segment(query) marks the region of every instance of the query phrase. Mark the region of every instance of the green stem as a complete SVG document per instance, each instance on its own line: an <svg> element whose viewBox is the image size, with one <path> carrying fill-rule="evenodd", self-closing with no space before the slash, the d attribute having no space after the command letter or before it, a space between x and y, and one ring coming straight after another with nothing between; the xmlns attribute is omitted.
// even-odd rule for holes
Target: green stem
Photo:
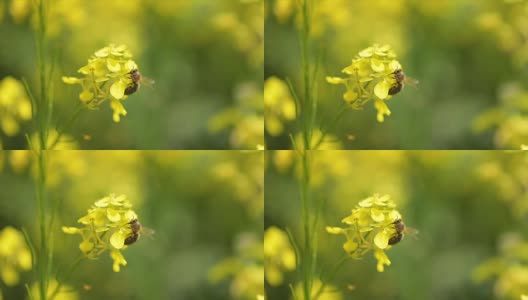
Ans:
<svg viewBox="0 0 528 300"><path fill-rule="evenodd" d="M40 241L40 250L38 262L39 284L40 299L47 300L48 273L47 275L48 268L47 264L48 258L48 249L46 229L46 211L47 209L45 193L46 171L46 159L45 155L46 151L40 149L38 155L38 167L37 190L38 213Z"/></svg>
<svg viewBox="0 0 528 300"><path fill-rule="evenodd" d="M302 212L304 239L304 247L302 264L303 276L303 282L304 300L311 300L311 293L313 281L313 272L314 268L313 263L313 254L311 226L311 202L309 197L310 195L310 162L309 151L306 150L301 153L302 163L302 170L303 172L301 182L301 190Z"/></svg>
<svg viewBox="0 0 528 300"><path fill-rule="evenodd" d="M304 146L306 150L311 150L311 145L312 127L313 123L312 116L314 107L312 93L312 87L310 65L310 29L309 4L309 0L305 0L302 4L302 9L303 27L301 31L301 51L303 75L304 87L304 95L301 114L302 114Z"/></svg>
<svg viewBox="0 0 528 300"><path fill-rule="evenodd" d="M45 0L35 0L38 22L37 21L36 43L39 73L40 95L37 104L36 114L39 141L40 145L36 153L38 162L38 175L36 181L36 196L38 211L38 218L40 242L40 247L38 255L37 266L39 277L39 294L41 300L47 300L47 293L52 256L52 252L48 243L47 226L47 213L48 207L46 193L46 170L47 166L46 161L48 132L53 104L49 96L49 87L47 67L46 19L46 13Z"/></svg>

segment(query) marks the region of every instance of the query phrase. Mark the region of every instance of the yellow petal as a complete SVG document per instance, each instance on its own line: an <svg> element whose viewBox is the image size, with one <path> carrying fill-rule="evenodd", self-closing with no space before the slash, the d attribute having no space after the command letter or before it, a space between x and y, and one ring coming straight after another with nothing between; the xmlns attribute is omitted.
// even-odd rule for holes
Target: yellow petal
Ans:
<svg viewBox="0 0 528 300"><path fill-rule="evenodd" d="M124 92L127 86L127 84L121 80L117 80L119 81L114 82L111 87L110 90L111 95L116 99L122 99L124 96Z"/></svg>
<svg viewBox="0 0 528 300"><path fill-rule="evenodd" d="M358 94L352 90L347 90L347 91L343 96L344 100L346 100L348 102L352 102L358 98Z"/></svg>
<svg viewBox="0 0 528 300"><path fill-rule="evenodd" d="M327 226L326 229L327 232L331 234L340 234L346 232L342 229L344 228L337 227L333 227Z"/></svg>
<svg viewBox="0 0 528 300"><path fill-rule="evenodd" d="M90 252L94 247L94 245L93 243L88 241L89 240L83 240L79 246L80 250L84 253L86 254Z"/></svg>
<svg viewBox="0 0 528 300"><path fill-rule="evenodd" d="M374 94L380 99L385 99L388 97L388 93L391 86L391 83L385 80L378 82L374 88Z"/></svg>
<svg viewBox="0 0 528 300"><path fill-rule="evenodd" d="M121 70L121 66L120 63L116 60L109 58L107 60L107 67L110 71L115 73L120 71Z"/></svg>
<svg viewBox="0 0 528 300"><path fill-rule="evenodd" d="M67 77L63 76L62 79L63 82L67 84L74 84L81 83L82 81L81 79L74 77Z"/></svg>
<svg viewBox="0 0 528 300"><path fill-rule="evenodd" d="M383 212L378 209L374 208L372 208L371 211L371 216L374 221L380 223L378 222L383 222L385 220L385 216L384 216Z"/></svg>
<svg viewBox="0 0 528 300"><path fill-rule="evenodd" d="M108 219L112 222L119 222L121 220L121 216L119 212L118 211L111 208L108 208L107 211L107 215Z"/></svg>
<svg viewBox="0 0 528 300"><path fill-rule="evenodd" d="M123 116L127 114L127 113L123 106L119 100L112 99L110 104L113 111L113 121L117 123L118 122L120 121L120 116L123 115Z"/></svg>
<svg viewBox="0 0 528 300"><path fill-rule="evenodd" d="M67 227L63 226L62 229L63 232L67 234L75 234L80 233L80 229L75 227Z"/></svg>
<svg viewBox="0 0 528 300"><path fill-rule="evenodd" d="M385 70L385 66L383 62L378 59L374 58L372 58L371 61L371 66L372 70L379 73L384 71Z"/></svg>
<svg viewBox="0 0 528 300"><path fill-rule="evenodd" d="M389 116L391 113L389 109L384 101L379 99L376 99L374 105L377 111L377 121L379 122L383 122L384 120L384 115L385 115Z"/></svg>
<svg viewBox="0 0 528 300"><path fill-rule="evenodd" d="M351 253L355 251L358 247L358 244L355 242L351 240L349 240L343 245L343 249L348 253Z"/></svg>
<svg viewBox="0 0 528 300"><path fill-rule="evenodd" d="M107 47L105 47L101 49L97 51L96 51L94 55L97 57L107 57L109 55L110 49Z"/></svg>
<svg viewBox="0 0 528 300"><path fill-rule="evenodd" d="M83 90L79 96L80 100L84 102L87 102L93 99L94 95L93 93L86 89L84 90Z"/></svg>
<svg viewBox="0 0 528 300"><path fill-rule="evenodd" d="M121 249L124 247L124 243L126 236L127 235L119 230L112 234L112 235L110 238L110 242L112 246L116 249Z"/></svg>
<svg viewBox="0 0 528 300"><path fill-rule="evenodd" d="M374 243L378 248L383 249L387 248L388 247L388 243L390 236L390 235L383 230L379 232L378 232L374 238Z"/></svg>
<svg viewBox="0 0 528 300"><path fill-rule="evenodd" d="M326 79L327 82L331 84L339 84L346 83L346 79L338 77L333 77L327 76Z"/></svg>

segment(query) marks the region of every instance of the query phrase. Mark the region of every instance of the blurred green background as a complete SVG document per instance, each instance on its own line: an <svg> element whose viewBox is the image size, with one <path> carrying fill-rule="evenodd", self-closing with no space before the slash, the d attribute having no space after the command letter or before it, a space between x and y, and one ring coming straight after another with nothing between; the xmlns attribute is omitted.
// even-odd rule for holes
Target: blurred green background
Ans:
<svg viewBox="0 0 528 300"><path fill-rule="evenodd" d="M62 275L80 253L79 244L82 240L79 235L65 235L60 226L79 226L77 221L95 201L112 193L125 194L132 203L141 224L156 231L152 238L145 236L122 252L128 263L119 273L112 272L112 261L108 252L103 253L98 260L83 260L66 284L74 291L60 300L89 299L253 299L263 292L262 246L263 215L263 171L264 157L262 152L213 151L52 151L48 155L48 188L51 203L60 203L54 229L54 273L60 267ZM37 239L37 213L32 176L34 168L29 151L2 151L0 155L2 170L0 174L0 232L7 226L27 229L32 238ZM5 300L26 299L24 284L33 284L36 279L35 272L20 272L21 279L15 286L8 286L0 279L0 290ZM247 269L257 273L256 279L246 276ZM5 267L5 257L0 253L0 270Z"/></svg>
<svg viewBox="0 0 528 300"><path fill-rule="evenodd" d="M63 126L79 101L80 86L65 85L60 76L76 76L78 69L86 64L95 51L112 43L127 45L143 75L155 80L154 88L143 87L124 102L128 114L118 123L113 123L111 110L106 102L99 111L83 111L70 136L84 149L228 149L232 148L255 149L256 143L250 147L242 141L230 139L231 124L212 126L210 120L230 109L240 111L238 119L262 114L259 108L245 103L251 101L239 95L241 86L251 84L261 96L263 49L263 3L258 1L220 0L171 1L159 0L119 0L115 1L47 0L48 10L49 47L55 60L55 71L52 81L55 105L54 125ZM33 39L35 18L31 0L0 0L0 80L10 75L18 80L26 78L35 95L38 88L35 44ZM20 123L22 127L15 135L0 134L4 149L28 149L23 134L35 131L30 121ZM263 122L261 117L259 135L262 140Z"/></svg>
<svg viewBox="0 0 528 300"><path fill-rule="evenodd" d="M528 44L525 38L528 3L523 0L443 0L433 1L411 0L377 0L371 1L321 0L313 2L312 17L313 47L320 58L318 84L321 117L330 120L336 115L343 100L344 86L329 85L324 76L340 76L342 69L350 64L359 51L376 43L391 45L396 53L405 73L420 81L417 89L408 86L387 103L392 113L383 123L376 122L376 113L372 103L368 103L363 111L347 111L334 134L345 149L491 149L496 148L519 149L522 141L511 137L520 135L526 140L526 100ZM298 31L300 20L294 0L267 0L268 13L265 23L265 79L276 76L283 80L290 78L298 94L302 96L302 82ZM298 132L293 121L286 121L283 133L271 135L267 130L267 145L269 149L292 149L288 134ZM487 115L484 120L476 121L494 107L506 108ZM512 83L516 99L510 99ZM495 131L496 127L503 128L503 132Z"/></svg>
<svg viewBox="0 0 528 300"><path fill-rule="evenodd" d="M342 235L330 235L325 231L324 226L344 226L341 222L359 202L375 193L391 195L405 223L419 231L417 238L407 237L386 252L392 263L383 273L378 273L372 251L366 254L362 260L347 260L333 281L329 282L331 292L320 299L330 300L353 299L512 299L519 300L521 294L528 294L528 260L526 255L528 247L528 196L526 192L528 157L523 152L473 151L314 151L313 156L313 189L311 194L316 201L324 201L319 228L318 272L325 268L326 275L344 253L343 246L345 239ZM284 230L289 228L302 248L301 204L299 198L297 181L299 166L292 151L272 151L267 158L265 201L265 227L276 226ZM272 286L266 281L267 299L292 299L288 284L295 286L302 280L294 271L284 272L285 280L281 285Z"/></svg>

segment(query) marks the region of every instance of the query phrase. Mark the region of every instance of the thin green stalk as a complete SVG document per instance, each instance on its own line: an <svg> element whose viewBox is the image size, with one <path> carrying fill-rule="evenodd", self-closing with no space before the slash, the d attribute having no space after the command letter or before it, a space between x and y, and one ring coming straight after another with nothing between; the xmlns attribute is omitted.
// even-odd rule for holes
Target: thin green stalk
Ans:
<svg viewBox="0 0 528 300"><path fill-rule="evenodd" d="M302 64L304 87L304 95L302 103L302 110L303 134L305 149L310 150L311 149L310 145L312 132L312 115L313 103L311 78L310 63L310 35L310 26L309 1L305 0L302 4L302 11L303 27L301 31L301 50Z"/></svg>
<svg viewBox="0 0 528 300"><path fill-rule="evenodd" d="M38 216L39 224L40 245L39 258L37 263L39 276L39 287L40 299L46 300L47 298L48 275L47 273L48 269L47 264L49 256L48 255L48 247L46 229L46 212L47 208L45 195L46 169L46 162L45 153L47 153L40 148L38 155L38 167L37 190Z"/></svg>
<svg viewBox="0 0 528 300"><path fill-rule="evenodd" d="M302 152L301 160L302 158L302 167L303 173L301 183L301 190L302 212L304 238L303 267L302 266L303 274L303 282L304 300L311 300L311 294L313 279L313 269L312 258L313 260L312 247L311 222L311 203L309 198L310 188L310 164L309 151L307 150Z"/></svg>
<svg viewBox="0 0 528 300"><path fill-rule="evenodd" d="M37 151L38 175L36 179L36 196L38 211L38 218L40 242L37 264L37 268L39 280L39 294L41 300L47 300L47 292L49 280L49 274L51 269L52 253L47 233L47 216L48 206L46 194L46 174L47 166L46 162L48 133L52 110L53 103L50 99L50 90L48 73L47 58L46 25L46 0L35 0L35 4L38 18L36 36L36 43L38 63L40 92L37 104L36 114L39 142L40 146Z"/></svg>

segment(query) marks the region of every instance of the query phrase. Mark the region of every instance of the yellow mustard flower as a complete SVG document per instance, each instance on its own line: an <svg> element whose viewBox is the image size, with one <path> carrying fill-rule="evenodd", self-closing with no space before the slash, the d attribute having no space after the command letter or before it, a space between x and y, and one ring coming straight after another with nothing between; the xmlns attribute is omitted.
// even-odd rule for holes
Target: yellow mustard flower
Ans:
<svg viewBox="0 0 528 300"><path fill-rule="evenodd" d="M63 232L67 234L80 234L83 239L79 246L82 253L89 259L95 259L108 249L113 262L113 272L119 272L121 265L125 266L127 262L121 253L127 246L134 242L133 238L138 230L135 230L134 225L138 218L137 214L132 209L132 205L127 199L126 195L118 195L111 194L95 202L93 206L89 209L87 214L79 219L78 223L82 224L83 228L71 227L62 227Z"/></svg>
<svg viewBox="0 0 528 300"><path fill-rule="evenodd" d="M21 232L12 227L8 226L3 229L0 233L0 277L7 286L12 286L17 285L20 279L19 272L22 271L27 271L31 269L32 265L32 257L23 235Z"/></svg>
<svg viewBox="0 0 528 300"><path fill-rule="evenodd" d="M72 287L68 285L62 284L59 290L52 299L55 300L78 300L79 296L77 292ZM36 300L40 300L39 285L38 281L32 285L30 290L31 296L29 299ZM54 292L58 287L59 284L57 280L53 279L48 282L48 289L47 296L50 300Z"/></svg>
<svg viewBox="0 0 528 300"><path fill-rule="evenodd" d="M264 84L265 127L267 132L271 135L274 136L281 134L284 129L283 122L295 120L296 112L295 103L293 98L286 83L280 79L274 76L267 78Z"/></svg>
<svg viewBox="0 0 528 300"><path fill-rule="evenodd" d="M526 295L521 295L521 300L528 300L528 296Z"/></svg>
<svg viewBox="0 0 528 300"><path fill-rule="evenodd" d="M268 283L273 286L277 286L282 284L284 279L283 276L283 272L296 270L296 257L293 248L290 244L287 234L275 226L271 226L266 231L264 235L264 246L265 268L265 278Z"/></svg>
<svg viewBox="0 0 528 300"><path fill-rule="evenodd" d="M385 265L390 265L391 263L385 252L398 242L403 238L403 231L404 227L401 214L396 209L396 205L389 195L381 196L376 194L359 202L357 206L353 209L351 215L346 217L341 221L348 226L344 228L338 227L326 227L327 232L331 234L344 234L347 240L343 245L343 249L348 253L351 258L358 259L362 258L368 251L373 250L377 263L377 268L378 272L383 272Z"/></svg>
<svg viewBox="0 0 528 300"><path fill-rule="evenodd" d="M20 129L20 123L31 119L32 113L31 103L29 98L22 83L11 76L9 76L0 81L0 127L7 136L12 136L17 134Z"/></svg>
<svg viewBox="0 0 528 300"><path fill-rule="evenodd" d="M376 44L359 52L357 56L352 60L352 64L344 68L342 72L348 76L344 78L338 77L326 77L327 82L331 84L342 84L346 86L346 91L343 96L344 100L354 109L362 109L368 101L374 100L374 105L377 111L377 118L378 122L384 122L384 115L389 116L391 113L385 101L389 100L393 95L400 91L403 86L401 81L405 78L402 71L402 66L396 58L396 54L389 45L382 45Z"/></svg>
<svg viewBox="0 0 528 300"><path fill-rule="evenodd" d="M113 112L113 118L114 122L119 122L121 115L126 115L127 113L122 103L125 99L137 89L137 82L135 74L137 74L138 67L135 61L131 59L132 55L125 45L118 45L112 44L99 50L88 60L88 64L80 68L78 72L84 76L82 78L72 77L62 77L63 82L67 84L80 84L83 89L79 96L82 103L86 108L95 109L108 99Z"/></svg>

